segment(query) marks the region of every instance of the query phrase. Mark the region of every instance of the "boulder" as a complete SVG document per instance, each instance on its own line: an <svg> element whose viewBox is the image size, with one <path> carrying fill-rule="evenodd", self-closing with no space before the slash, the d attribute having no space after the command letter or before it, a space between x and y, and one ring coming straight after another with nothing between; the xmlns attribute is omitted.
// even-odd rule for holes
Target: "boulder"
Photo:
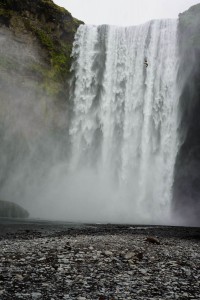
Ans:
<svg viewBox="0 0 200 300"><path fill-rule="evenodd" d="M154 244L158 244L159 246L160 242L156 237L150 236L146 238L146 242L148 242Z"/></svg>
<svg viewBox="0 0 200 300"><path fill-rule="evenodd" d="M0 200L0 217L17 218L28 218L29 214L26 210L19 205L11 202L5 201Z"/></svg>

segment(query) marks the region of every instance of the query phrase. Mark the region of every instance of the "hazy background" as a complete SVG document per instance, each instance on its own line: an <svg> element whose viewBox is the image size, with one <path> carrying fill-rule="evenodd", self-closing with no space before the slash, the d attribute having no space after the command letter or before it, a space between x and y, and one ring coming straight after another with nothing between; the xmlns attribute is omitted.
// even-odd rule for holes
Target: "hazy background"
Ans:
<svg viewBox="0 0 200 300"><path fill-rule="evenodd" d="M64 7L71 12L74 17L79 19L83 21L87 24L105 24L125 26L136 25L148 21L152 19L173 18L177 18L178 14L186 10L191 6L200 3L200 1L196 0L129 0L54 0L54 2L60 6Z"/></svg>

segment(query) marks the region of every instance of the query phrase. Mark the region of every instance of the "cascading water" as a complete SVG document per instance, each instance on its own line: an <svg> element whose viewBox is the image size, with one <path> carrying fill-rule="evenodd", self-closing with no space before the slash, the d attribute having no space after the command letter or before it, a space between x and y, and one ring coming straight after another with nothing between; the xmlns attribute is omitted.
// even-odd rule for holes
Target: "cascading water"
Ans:
<svg viewBox="0 0 200 300"><path fill-rule="evenodd" d="M178 98L176 79L178 65L177 48L177 20L156 20L140 26L123 28L103 25L99 26L81 25L76 34L72 53L73 59L72 70L74 74L72 82L71 97L73 105L73 114L71 118L70 132L71 144L70 173L75 175L81 174L85 187L82 196L86 192L88 197L93 197L92 201L97 204L97 210L94 216L99 216L99 220L120 222L167 222L170 213L171 193L175 160L178 147L177 128L178 118L177 114ZM146 57L149 65L145 68L144 61ZM90 189L96 192L90 193Z"/></svg>

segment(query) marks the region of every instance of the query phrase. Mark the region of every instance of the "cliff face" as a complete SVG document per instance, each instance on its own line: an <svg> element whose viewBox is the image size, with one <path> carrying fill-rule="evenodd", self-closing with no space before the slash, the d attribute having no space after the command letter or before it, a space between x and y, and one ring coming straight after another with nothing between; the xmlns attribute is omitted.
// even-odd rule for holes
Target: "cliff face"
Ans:
<svg viewBox="0 0 200 300"><path fill-rule="evenodd" d="M36 170L42 171L48 165L52 164L54 160L66 155L63 151L67 143L66 132L68 121L69 101L67 95L69 73L71 62L70 56L75 32L82 22L72 17L68 11L56 5L50 0L0 0L0 141L0 194L2 199L14 201L18 198L22 199L23 194L22 185L30 184L25 181L32 173L32 178L36 178L38 174ZM18 183L12 178L21 177ZM58 149L58 141L62 146Z"/></svg>
<svg viewBox="0 0 200 300"><path fill-rule="evenodd" d="M69 72L71 61L70 57L74 35L81 22L72 17L70 13L63 8L56 5L50 0L37 0L33 1L27 0L22 1L12 0L0 1L0 15L1 35L5 36L7 32L5 30L9 30L9 34L14 42L14 48L17 44L21 48L25 47L25 58L24 65L27 61L26 53L33 51L32 61L26 66L27 75L35 76L35 79L43 82L43 87L48 94L57 95L60 91L61 95ZM13 66L13 69L18 71L18 66ZM7 54L7 64L9 59ZM9 60L14 60L11 56ZM21 56L23 53L20 48ZM34 62L34 57L37 58ZM29 57L31 60L31 55Z"/></svg>
<svg viewBox="0 0 200 300"><path fill-rule="evenodd" d="M5 0L0 2L0 81L1 121L8 117L7 110L10 114L14 114L12 119L19 118L19 113L22 120L26 121L25 114L31 114L28 119L32 118L34 123L41 123L40 129L45 127L45 125L63 128L68 117L62 116L67 104L67 96L68 80L71 61L70 57L74 35L81 22L73 18L70 13L63 8L58 7L50 0L37 0L33 1L27 0L22 1L14 0ZM31 130L38 130L33 125ZM35 118L31 117L35 110ZM20 112L18 106L21 105ZM59 120L57 116L60 112ZM52 121L57 124L51 124ZM29 126L32 123L28 122Z"/></svg>
<svg viewBox="0 0 200 300"><path fill-rule="evenodd" d="M177 159L175 174L174 191L174 202L176 211L180 213L184 218L193 219L194 224L199 222L200 210L200 33L200 4L199 4L192 7L187 11L179 15L179 40L180 66L178 81L182 92L180 99L180 132L182 143Z"/></svg>

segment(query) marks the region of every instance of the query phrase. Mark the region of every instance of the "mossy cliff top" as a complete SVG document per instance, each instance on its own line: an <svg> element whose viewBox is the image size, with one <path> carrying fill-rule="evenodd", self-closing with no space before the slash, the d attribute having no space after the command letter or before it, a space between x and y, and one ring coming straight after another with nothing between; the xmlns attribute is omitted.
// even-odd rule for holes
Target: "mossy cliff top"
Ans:
<svg viewBox="0 0 200 300"><path fill-rule="evenodd" d="M66 10L56 5L50 0L25 0L21 1L17 0L0 0L0 26L7 27L17 36L30 35L41 47L43 53L41 53L46 64L46 67L39 64L32 66L35 73L37 73L41 81L46 92L55 95L59 95L66 84L71 64L71 60L70 56L75 33L78 27L82 22L72 17L72 15Z"/></svg>

